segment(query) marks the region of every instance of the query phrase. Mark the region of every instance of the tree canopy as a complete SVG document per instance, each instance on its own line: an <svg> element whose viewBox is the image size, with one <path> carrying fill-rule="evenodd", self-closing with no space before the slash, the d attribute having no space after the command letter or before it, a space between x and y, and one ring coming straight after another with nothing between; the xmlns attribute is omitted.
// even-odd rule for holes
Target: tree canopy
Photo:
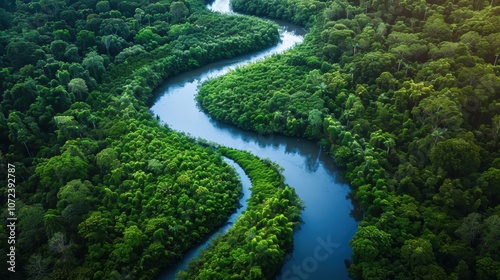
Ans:
<svg viewBox="0 0 500 280"><path fill-rule="evenodd" d="M316 140L343 170L343 175L350 183L355 203L364 214L357 233L351 242L354 251L348 271L354 279L487 278L500 273L497 264L498 254L484 249L492 244L484 231L485 218L498 215L498 184L494 178L499 164L500 148L498 140L500 76L498 65L498 32L500 25L500 12L495 1L484 2L458 1L341 1L311 2L250 0L233 2L237 11L293 21L310 27L310 31L303 44L283 54L237 70L203 84L197 97L202 108L215 118L261 134L277 133Z"/></svg>
<svg viewBox="0 0 500 280"><path fill-rule="evenodd" d="M202 147L194 140L169 130L151 115L147 106L153 97L153 90L169 77L211 62L268 47L280 40L277 25L272 22L249 17L229 16L208 12L203 1L87 1L42 0L29 3L25 1L1 1L0 6L0 151L0 165L14 164L16 168L16 201L20 222L17 228L20 240L16 244L16 279L98 279L131 278L151 279L158 275L161 269L174 263L189 249L222 225L238 205L241 187L235 171L221 159L221 154L210 147ZM1 176L3 193L7 194L7 176ZM13 276L5 269L0 274L6 279ZM5 236L7 228L2 228L0 235ZM2 254L1 260L6 262L6 254Z"/></svg>

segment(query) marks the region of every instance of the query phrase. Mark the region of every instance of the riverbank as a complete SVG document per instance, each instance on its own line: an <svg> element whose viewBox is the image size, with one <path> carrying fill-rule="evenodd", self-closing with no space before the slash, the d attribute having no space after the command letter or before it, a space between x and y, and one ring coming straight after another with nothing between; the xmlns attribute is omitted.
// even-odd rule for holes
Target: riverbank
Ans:
<svg viewBox="0 0 500 280"><path fill-rule="evenodd" d="M240 207L230 216L225 224L216 230L209 236L199 244L189 250L184 254L182 259L162 271L157 279L166 280L173 280L176 278L176 274L180 271L186 270L188 267L188 263L193 259L199 256L201 250L203 250L213 242L218 235L225 234L231 229L237 220L247 208L248 204L247 201L250 197L251 193L251 183L250 179L242 168L234 161L226 157L223 157L226 162L234 168L240 179L242 187L242 195L239 200Z"/></svg>
<svg viewBox="0 0 500 280"><path fill-rule="evenodd" d="M225 156L231 158L241 166L252 182L251 196L248 200L248 207L226 234L216 237L201 255L189 263L188 270L178 274L178 279L225 279L236 277L243 279L269 279L278 273L287 253L291 251L293 242L293 231L300 223L300 212L302 208L302 203L293 189L286 185L277 165L269 161L261 160L247 152L224 148L217 149Z"/></svg>

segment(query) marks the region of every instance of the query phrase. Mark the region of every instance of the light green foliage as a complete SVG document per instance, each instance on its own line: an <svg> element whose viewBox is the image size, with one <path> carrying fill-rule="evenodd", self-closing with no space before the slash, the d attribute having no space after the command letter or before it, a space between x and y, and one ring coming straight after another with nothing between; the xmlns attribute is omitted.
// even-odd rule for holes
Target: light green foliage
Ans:
<svg viewBox="0 0 500 280"><path fill-rule="evenodd" d="M80 78L74 78L69 81L68 86L68 91L74 94L77 100L84 100L88 92L88 88L84 80Z"/></svg>
<svg viewBox="0 0 500 280"><path fill-rule="evenodd" d="M356 234L355 240L352 243L353 249L353 253L360 257L361 259L366 260L374 260L378 258L384 254L390 247L391 242L390 235L385 232L378 229L374 226L368 226L360 229Z"/></svg>
<svg viewBox="0 0 500 280"><path fill-rule="evenodd" d="M114 149L110 148L106 148L101 151L97 154L96 155L96 160L97 166L101 169L101 173L105 174L106 173L115 168L119 166L120 162L117 158L118 154L117 153Z"/></svg>
<svg viewBox="0 0 500 280"><path fill-rule="evenodd" d="M284 185L282 176L273 164L259 159L246 152L222 148L220 151L226 156L236 161L248 175L252 183L252 195L248 201L248 208L232 227L227 234L218 237L213 242L199 257L190 262L188 270L179 274L179 279L219 279L237 273L239 278L248 279L269 279L278 272L279 266L284 260L285 254L291 249L293 237L293 230L299 223L299 218L301 207L301 202L291 187Z"/></svg>
<svg viewBox="0 0 500 280"><path fill-rule="evenodd" d="M84 204L88 203L89 197L91 193L90 191L93 187L91 183L87 181L82 182L81 180L72 180L66 184L66 185L59 189L57 196L58 200L57 204L57 208L61 210L73 204Z"/></svg>
<svg viewBox="0 0 500 280"><path fill-rule="evenodd" d="M36 172L40 177L41 188L49 188L56 191L66 183L74 179L83 179L87 178L88 174L89 165L86 159L79 156L73 156L68 150L60 155L51 158L47 161L38 165L36 169Z"/></svg>
<svg viewBox="0 0 500 280"><path fill-rule="evenodd" d="M150 28L145 28L140 30L136 36L134 37L134 41L138 44L147 46L146 49L150 50L155 48L158 44L157 42L160 38L160 36L159 35L154 33Z"/></svg>

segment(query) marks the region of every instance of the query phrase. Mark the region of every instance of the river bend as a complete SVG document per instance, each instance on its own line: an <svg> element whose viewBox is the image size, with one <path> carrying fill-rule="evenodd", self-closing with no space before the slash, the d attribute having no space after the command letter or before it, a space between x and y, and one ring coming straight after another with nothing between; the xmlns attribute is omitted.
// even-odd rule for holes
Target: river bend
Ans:
<svg viewBox="0 0 500 280"><path fill-rule="evenodd" d="M349 279L344 260L351 258L351 248L349 243L357 229L357 223L350 214L353 207L347 196L351 189L341 178L331 158L322 152L317 144L309 141L277 135L262 136L252 132L244 131L231 125L224 124L214 120L199 109L195 99L199 86L206 80L224 75L233 69L285 51L302 42L305 32L303 28L280 21L276 21L281 27L281 40L279 44L264 51L218 62L179 75L167 81L157 92L158 99L151 108L152 113L157 116L172 129L229 147L248 151L261 158L269 158L284 168L285 183L296 189L296 193L303 200L306 207L302 213L303 223L294 236L294 250L287 259L277 280L295 280L310 279L314 280ZM162 274L161 279L173 279L174 272L185 267L187 261L198 254L199 250L209 244L209 240L196 248L192 249L177 266ZM231 13L228 0L217 0L207 8L217 12ZM238 170L243 181L248 180L242 174ZM232 224L230 222L225 226L225 230ZM232 215L232 219L236 219L238 215Z"/></svg>

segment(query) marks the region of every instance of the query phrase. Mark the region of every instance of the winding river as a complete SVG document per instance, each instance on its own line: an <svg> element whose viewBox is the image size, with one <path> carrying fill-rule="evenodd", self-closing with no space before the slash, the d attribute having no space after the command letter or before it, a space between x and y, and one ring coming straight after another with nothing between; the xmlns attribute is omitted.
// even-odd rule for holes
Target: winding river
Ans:
<svg viewBox="0 0 500 280"><path fill-rule="evenodd" d="M281 41L278 45L261 52L214 63L198 69L184 73L168 80L158 91L159 98L151 108L152 113L157 116L172 129L183 132L197 138L201 138L237 149L249 151L256 156L270 159L283 167L287 184L295 188L298 195L304 202L306 208L302 213L303 225L294 234L294 248L276 279L290 280L315 279L322 280L339 279L349 279L344 260L351 257L351 249L349 241L357 230L357 223L350 214L353 208L351 201L347 198L350 188L341 178L331 158L323 153L317 144L309 141L276 135L263 136L252 132L244 131L233 126L217 122L200 110L195 100L198 86L206 80L224 75L236 67L260 60L275 54L283 52L302 42L305 32L303 28L279 21L276 22L281 25ZM159 279L174 279L175 273L185 268L189 260L198 255L199 251L210 243L209 239L198 247L190 250L179 264L162 273ZM207 8L217 12L231 13L229 0L217 0ZM244 188L243 204L249 194L248 189L250 182L242 170L236 164L231 163L240 175ZM245 207L241 207L218 232L226 232Z"/></svg>

